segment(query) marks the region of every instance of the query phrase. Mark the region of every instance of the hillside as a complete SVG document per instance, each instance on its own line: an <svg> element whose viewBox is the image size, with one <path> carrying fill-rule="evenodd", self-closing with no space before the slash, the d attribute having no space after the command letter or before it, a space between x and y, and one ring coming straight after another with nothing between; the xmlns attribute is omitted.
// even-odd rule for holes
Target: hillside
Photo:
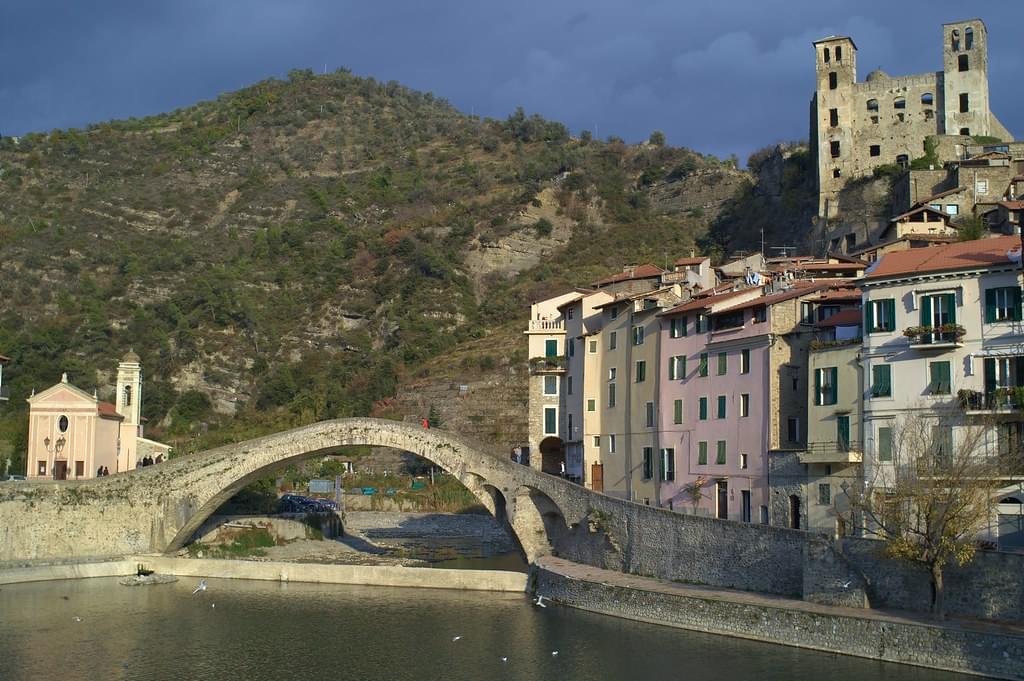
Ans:
<svg viewBox="0 0 1024 681"><path fill-rule="evenodd" d="M0 438L22 453L26 436L25 396L58 380L62 370L80 387L110 397L117 358L131 347L143 357L147 434L177 444L183 451L319 419L381 412L400 417L411 386L466 368L480 381L514 381L528 301L567 286L583 284L627 262L668 260L693 248L749 176L728 164L686 149L571 138L563 125L517 111L502 122L465 116L437 97L340 71L320 77L302 70L168 114L0 141L0 313L0 351L14 360L5 375L13 396L0 413Z"/></svg>

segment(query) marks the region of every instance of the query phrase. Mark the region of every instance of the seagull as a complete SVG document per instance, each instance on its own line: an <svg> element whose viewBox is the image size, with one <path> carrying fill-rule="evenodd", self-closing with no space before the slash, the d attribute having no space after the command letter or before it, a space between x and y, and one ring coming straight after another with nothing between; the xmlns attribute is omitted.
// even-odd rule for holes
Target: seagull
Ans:
<svg viewBox="0 0 1024 681"><path fill-rule="evenodd" d="M462 635L457 635L452 638L452 642L456 642L462 639Z"/></svg>
<svg viewBox="0 0 1024 681"><path fill-rule="evenodd" d="M560 651L555 650L554 652L553 650L551 654L554 658L554 656L558 656L559 652Z"/></svg>
<svg viewBox="0 0 1024 681"><path fill-rule="evenodd" d="M535 606L536 605L543 608L546 608L547 606L544 602L546 598L546 597L540 595L539 594L534 602Z"/></svg>
<svg viewBox="0 0 1024 681"><path fill-rule="evenodd" d="M853 581L852 579L851 579L841 584L841 588L845 589L849 588Z"/></svg>
<svg viewBox="0 0 1024 681"><path fill-rule="evenodd" d="M215 603L212 603L211 606L211 608L215 608Z"/></svg>
<svg viewBox="0 0 1024 681"><path fill-rule="evenodd" d="M508 657L506 656L504 656L500 658L503 663L508 661Z"/></svg>
<svg viewBox="0 0 1024 681"><path fill-rule="evenodd" d="M192 593L193 595L201 591L207 591L207 584L205 579L202 579Z"/></svg>
<svg viewBox="0 0 1024 681"><path fill-rule="evenodd" d="M82 620L83 619L79 616L74 616L72 619L76 622L81 622Z"/></svg>

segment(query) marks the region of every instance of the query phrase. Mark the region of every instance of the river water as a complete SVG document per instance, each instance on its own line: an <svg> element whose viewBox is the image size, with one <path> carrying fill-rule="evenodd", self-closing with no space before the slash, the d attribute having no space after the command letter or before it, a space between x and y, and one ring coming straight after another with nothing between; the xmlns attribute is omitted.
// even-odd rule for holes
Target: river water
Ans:
<svg viewBox="0 0 1024 681"><path fill-rule="evenodd" d="M285 679L336 679L358 681L491 680L562 681L685 679L789 681L798 679L840 681L952 681L968 677L659 627L558 607L536 608L522 595L209 579L209 590L191 596L195 580L187 579L166 586L124 587L112 578L0 586L0 680L189 680L274 681Z"/></svg>

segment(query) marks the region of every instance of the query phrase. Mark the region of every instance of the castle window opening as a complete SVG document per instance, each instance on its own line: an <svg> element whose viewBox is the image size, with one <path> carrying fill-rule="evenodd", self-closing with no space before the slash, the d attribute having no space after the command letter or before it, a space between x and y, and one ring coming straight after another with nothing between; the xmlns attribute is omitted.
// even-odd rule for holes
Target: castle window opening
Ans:
<svg viewBox="0 0 1024 681"><path fill-rule="evenodd" d="M954 51L959 51L960 47L960 31L957 29L953 29L951 33L951 49Z"/></svg>
<svg viewBox="0 0 1024 681"><path fill-rule="evenodd" d="M974 36L974 32L972 27L966 27L964 33L964 37L965 49L970 50L973 46Z"/></svg>
<svg viewBox="0 0 1024 681"><path fill-rule="evenodd" d="M969 104L969 93L960 93L959 98L959 112L964 113L969 112L970 109Z"/></svg>
<svg viewBox="0 0 1024 681"><path fill-rule="evenodd" d="M931 109L925 109L924 112L924 116L926 121L928 121L933 120L934 116L934 111Z"/></svg>
<svg viewBox="0 0 1024 681"><path fill-rule="evenodd" d="M958 71L963 72L969 71L969 55L965 54L958 55Z"/></svg>
<svg viewBox="0 0 1024 681"><path fill-rule="evenodd" d="M970 129L968 128L961 128L959 132L960 135L969 136L970 134Z"/></svg>
<svg viewBox="0 0 1024 681"><path fill-rule="evenodd" d="M896 163L899 167L903 168L907 168L909 165L909 156L906 154L901 154L896 156Z"/></svg>
<svg viewBox="0 0 1024 681"><path fill-rule="evenodd" d="M829 72L829 89L836 89L838 85L837 76L836 72Z"/></svg>
<svg viewBox="0 0 1024 681"><path fill-rule="evenodd" d="M897 114L898 121L900 122L904 122L905 120L905 113L901 112Z"/></svg>
<svg viewBox="0 0 1024 681"><path fill-rule="evenodd" d="M879 122L879 117L876 115L872 116L871 117L871 123L874 124L878 124Z"/></svg>
<svg viewBox="0 0 1024 681"><path fill-rule="evenodd" d="M835 49L835 57L837 61L841 61L842 59L842 50L841 46L836 46Z"/></svg>
<svg viewBox="0 0 1024 681"><path fill-rule="evenodd" d="M879 111L879 105L877 99L869 99L867 102L867 111Z"/></svg>
<svg viewBox="0 0 1024 681"><path fill-rule="evenodd" d="M899 97L894 100L894 109L906 109L906 102L905 98Z"/></svg>
<svg viewBox="0 0 1024 681"><path fill-rule="evenodd" d="M830 61L830 48L826 47L825 47L823 51L823 59L825 63L829 63Z"/></svg>
<svg viewBox="0 0 1024 681"><path fill-rule="evenodd" d="M840 155L840 141L830 141L830 152L832 158L838 158Z"/></svg>
<svg viewBox="0 0 1024 681"><path fill-rule="evenodd" d="M933 106L934 100L934 95L930 92L926 92L921 95L921 104L925 106Z"/></svg>
<svg viewBox="0 0 1024 681"><path fill-rule="evenodd" d="M831 127L838 127L839 123L838 109L834 108L829 110L829 118Z"/></svg>
<svg viewBox="0 0 1024 681"><path fill-rule="evenodd" d="M880 156L880 145L871 145L869 149L869 153L871 157L876 157Z"/></svg>
<svg viewBox="0 0 1024 681"><path fill-rule="evenodd" d="M834 168L832 173L834 178L838 178L841 177L841 170L838 168Z"/></svg>

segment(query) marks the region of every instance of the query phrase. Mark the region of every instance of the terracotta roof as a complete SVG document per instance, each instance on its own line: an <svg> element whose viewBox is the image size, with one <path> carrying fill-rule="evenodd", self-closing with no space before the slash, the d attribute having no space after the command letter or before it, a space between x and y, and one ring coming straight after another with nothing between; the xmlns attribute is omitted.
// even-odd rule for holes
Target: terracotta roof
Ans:
<svg viewBox="0 0 1024 681"><path fill-rule="evenodd" d="M1019 210L1024 209L1024 200L1017 200L1013 201L1000 201L998 205L1005 207L1011 210Z"/></svg>
<svg viewBox="0 0 1024 681"><path fill-rule="evenodd" d="M0 363L7 363L11 360L8 357L1 355L0 356Z"/></svg>
<svg viewBox="0 0 1024 681"><path fill-rule="evenodd" d="M890 222L896 222L900 220L922 212L929 212L940 216L944 221L948 222L950 216L945 213L937 210L926 205L922 205L911 210L896 216L890 219Z"/></svg>
<svg viewBox="0 0 1024 681"><path fill-rule="evenodd" d="M721 310L715 313L725 313L762 305L768 306L782 302L834 286L828 282L817 282L812 284L805 281L796 281L792 288L781 292L756 298Z"/></svg>
<svg viewBox="0 0 1024 681"><path fill-rule="evenodd" d="M838 289L827 290L818 297L811 299L814 302L828 302L861 300L861 290L858 288L836 288Z"/></svg>
<svg viewBox="0 0 1024 681"><path fill-rule="evenodd" d="M871 245L865 245L852 252L859 253L863 253L905 241L926 241L944 243L948 243L957 241L958 237L953 235L948 235L925 233L910 233L896 239Z"/></svg>
<svg viewBox="0 0 1024 681"><path fill-rule="evenodd" d="M97 412L101 417L112 418L123 420L124 417L118 413L116 407L112 403L106 402L97 402Z"/></svg>
<svg viewBox="0 0 1024 681"><path fill-rule="evenodd" d="M1017 236L1002 236L915 249L885 254L866 274L866 278L871 279L918 273L977 268L1015 262L1009 256L1010 250L1016 250L1018 254L1016 262L1020 262L1021 237Z"/></svg>
<svg viewBox="0 0 1024 681"><path fill-rule="evenodd" d="M849 309L847 310L842 310L821 321L816 322L815 326L820 327L827 327L861 325L862 316L861 309Z"/></svg>
<svg viewBox="0 0 1024 681"><path fill-rule="evenodd" d="M596 287L624 281L657 277L664 273L664 270L652 264L643 264L604 278L593 283L592 286Z"/></svg>
<svg viewBox="0 0 1024 681"><path fill-rule="evenodd" d="M675 261L675 265L680 266L693 265L702 263L706 260L708 260L708 257L703 257L699 256L697 257L693 257L681 258Z"/></svg>
<svg viewBox="0 0 1024 681"><path fill-rule="evenodd" d="M662 313L663 316L708 308L715 303L730 299L739 295L751 292L752 288L746 288L733 291L730 291L709 296L704 296L693 299Z"/></svg>

